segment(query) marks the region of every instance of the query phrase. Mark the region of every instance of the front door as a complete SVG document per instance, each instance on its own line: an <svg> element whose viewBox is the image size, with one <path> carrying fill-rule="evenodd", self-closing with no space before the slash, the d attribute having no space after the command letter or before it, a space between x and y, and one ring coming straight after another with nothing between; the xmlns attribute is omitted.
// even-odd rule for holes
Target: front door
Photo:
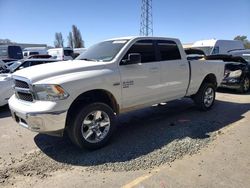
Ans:
<svg viewBox="0 0 250 188"><path fill-rule="evenodd" d="M140 40L135 43L127 52L123 59L128 59L128 54L133 53L137 53L141 54L141 63L129 65L124 64L120 65L120 70L122 85L122 108L128 108L137 106L148 103L152 103L153 101L157 101L160 91L159 87L160 83L160 74L161 66L160 62L157 62L156 54L156 50L154 41L150 40Z"/></svg>

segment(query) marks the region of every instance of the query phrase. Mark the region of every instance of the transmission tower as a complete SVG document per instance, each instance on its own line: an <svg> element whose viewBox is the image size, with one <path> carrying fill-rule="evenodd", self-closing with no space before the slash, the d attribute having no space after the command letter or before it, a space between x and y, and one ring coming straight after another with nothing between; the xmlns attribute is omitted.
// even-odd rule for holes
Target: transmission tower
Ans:
<svg viewBox="0 0 250 188"><path fill-rule="evenodd" d="M140 35L143 36L153 36L153 23L152 6L152 0L142 0L141 14L140 31Z"/></svg>

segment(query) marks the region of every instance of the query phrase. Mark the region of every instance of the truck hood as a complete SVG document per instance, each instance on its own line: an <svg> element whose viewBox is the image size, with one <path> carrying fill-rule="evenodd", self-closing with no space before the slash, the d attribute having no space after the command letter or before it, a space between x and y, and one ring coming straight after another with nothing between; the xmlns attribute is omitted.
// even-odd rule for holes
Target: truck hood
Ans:
<svg viewBox="0 0 250 188"><path fill-rule="evenodd" d="M230 62L232 63L227 63L225 66L225 70L231 71L242 70L246 67L246 64L242 63L240 63L234 62L236 63Z"/></svg>
<svg viewBox="0 0 250 188"><path fill-rule="evenodd" d="M23 77L28 79L33 83L44 79L48 79L48 78L62 75L71 73L80 72L84 71L91 70L103 69L106 63L104 62L85 61L83 60L71 60L69 61L63 61L51 63L44 64L42 65L38 65L23 69L14 73L13 76Z"/></svg>

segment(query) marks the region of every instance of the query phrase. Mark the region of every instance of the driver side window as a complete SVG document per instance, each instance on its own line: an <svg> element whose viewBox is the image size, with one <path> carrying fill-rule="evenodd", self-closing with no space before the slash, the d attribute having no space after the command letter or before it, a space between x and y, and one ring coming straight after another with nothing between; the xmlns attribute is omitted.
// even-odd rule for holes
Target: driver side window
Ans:
<svg viewBox="0 0 250 188"><path fill-rule="evenodd" d="M131 47L123 58L123 60L127 60L128 58L128 54L135 53L139 53L141 56L141 63L144 63L155 62L156 60L155 46L153 41L151 40L142 40L138 41Z"/></svg>

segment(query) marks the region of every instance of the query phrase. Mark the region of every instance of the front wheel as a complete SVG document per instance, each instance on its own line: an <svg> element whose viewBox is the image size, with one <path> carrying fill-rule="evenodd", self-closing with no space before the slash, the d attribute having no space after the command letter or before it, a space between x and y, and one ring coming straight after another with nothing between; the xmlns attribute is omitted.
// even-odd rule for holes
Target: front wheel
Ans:
<svg viewBox="0 0 250 188"><path fill-rule="evenodd" d="M115 116L113 110L107 105L103 103L94 103L82 107L70 123L68 130L69 138L70 136L71 141L81 148L96 149L97 149L104 146L109 140L111 136L115 129Z"/></svg>
<svg viewBox="0 0 250 188"><path fill-rule="evenodd" d="M216 92L216 88L214 84L210 83L203 83L200 88L198 92L197 92L193 98L194 101L200 110L206 111L210 109L213 105L215 100Z"/></svg>

